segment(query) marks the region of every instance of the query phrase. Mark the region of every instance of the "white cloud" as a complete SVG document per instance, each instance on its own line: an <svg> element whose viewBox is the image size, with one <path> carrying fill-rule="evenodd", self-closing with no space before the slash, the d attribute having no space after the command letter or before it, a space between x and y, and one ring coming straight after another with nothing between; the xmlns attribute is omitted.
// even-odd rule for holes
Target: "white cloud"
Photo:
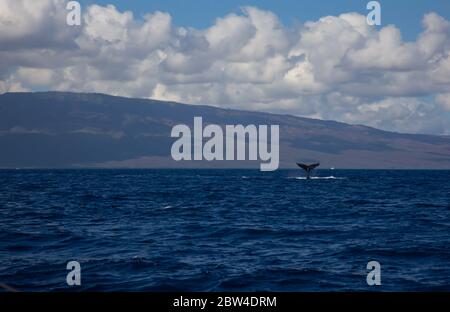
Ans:
<svg viewBox="0 0 450 312"><path fill-rule="evenodd" d="M47 86L56 83L53 70L44 68L39 68L21 67L18 68L16 73L19 80L27 84L35 86Z"/></svg>
<svg viewBox="0 0 450 312"><path fill-rule="evenodd" d="M133 19L133 14L129 11L122 13L118 12L112 4L105 7L93 5L87 9L87 12L84 17L84 21L86 26L84 29L86 35L93 40L105 41L108 43L126 44L129 38L129 29L132 25Z"/></svg>
<svg viewBox="0 0 450 312"><path fill-rule="evenodd" d="M21 82L18 81L13 78L9 78L11 79L4 80L0 80L0 93L9 92L20 92L31 91L22 86Z"/></svg>
<svg viewBox="0 0 450 312"><path fill-rule="evenodd" d="M89 92L102 92L117 95L174 100L188 103L285 113L371 125L389 130L437 133L449 133L450 118L450 23L435 13L428 13L422 18L423 32L412 42L403 42L400 30L393 25L387 25L378 30L367 25L365 16L355 13L328 16L291 27L284 26L274 13L253 7L244 7L241 14L230 14L219 18L207 29L174 27L170 14L162 12L149 12L141 20L128 11L121 12L112 5L83 7L83 24L80 28L65 25L65 0L1 0L0 5L0 92L49 89Z"/></svg>
<svg viewBox="0 0 450 312"><path fill-rule="evenodd" d="M446 111L450 111L450 93L446 93L444 94L438 94L436 97L436 99L437 103L441 105Z"/></svg>

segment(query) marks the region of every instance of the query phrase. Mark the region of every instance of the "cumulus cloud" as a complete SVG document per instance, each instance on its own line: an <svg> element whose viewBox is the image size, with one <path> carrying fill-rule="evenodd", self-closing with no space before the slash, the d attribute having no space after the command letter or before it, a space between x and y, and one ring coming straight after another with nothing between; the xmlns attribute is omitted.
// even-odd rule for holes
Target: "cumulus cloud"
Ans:
<svg viewBox="0 0 450 312"><path fill-rule="evenodd" d="M87 92L104 92L109 94L177 101L194 104L206 104L224 107L292 114L368 125L403 132L450 133L450 23L436 13L428 13L422 18L423 30L414 41L404 41L400 30L393 25L387 25L379 29L367 25L365 16L355 13L345 13L338 16L325 16L317 20L291 26L284 26L274 13L253 7L243 7L241 13L219 17L210 27L203 29L173 26L170 14L163 12L151 12L138 19L129 11L122 12L112 5L83 7L82 26L72 27L65 24L65 0L1 0L0 5L0 92L42 89Z"/></svg>
<svg viewBox="0 0 450 312"><path fill-rule="evenodd" d="M438 94L436 97L436 102L442 106L444 110L449 111L450 111L450 93L446 93L444 94Z"/></svg>

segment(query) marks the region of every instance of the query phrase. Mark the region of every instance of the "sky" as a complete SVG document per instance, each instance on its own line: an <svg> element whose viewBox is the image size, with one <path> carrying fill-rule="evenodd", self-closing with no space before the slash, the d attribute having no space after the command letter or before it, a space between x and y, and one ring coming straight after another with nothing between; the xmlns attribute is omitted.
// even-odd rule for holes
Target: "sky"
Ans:
<svg viewBox="0 0 450 312"><path fill-rule="evenodd" d="M230 0L223 1L197 0L190 1L182 0L118 0L114 1L108 0L85 0L79 2L85 5L97 4L106 5L112 3L120 10L131 10L138 18L149 12L158 11L169 12L173 19L173 23L178 26L187 26L197 28L205 28L213 24L217 17L221 17L233 12L238 13L243 6L255 6L261 9L270 11L276 14L284 25L289 25L293 23L315 20L327 15L337 15L347 12L356 12L362 14L367 14L366 4L370 1L366 0L263 0L256 1ZM383 25L394 24L401 29L405 40L414 40L421 30L421 20L424 14L431 11L440 12L440 16L450 19L450 1L440 0L387 0L380 1L383 11Z"/></svg>
<svg viewBox="0 0 450 312"><path fill-rule="evenodd" d="M100 92L114 95L175 101L186 103L287 114L367 125L390 131L450 135L450 1L436 0L399 0L381 1L381 26L369 26L366 21L367 1L347 0L210 1L150 0L82 0L82 22L80 26L66 25L66 0L0 0L0 92L41 91L52 90L82 92Z"/></svg>

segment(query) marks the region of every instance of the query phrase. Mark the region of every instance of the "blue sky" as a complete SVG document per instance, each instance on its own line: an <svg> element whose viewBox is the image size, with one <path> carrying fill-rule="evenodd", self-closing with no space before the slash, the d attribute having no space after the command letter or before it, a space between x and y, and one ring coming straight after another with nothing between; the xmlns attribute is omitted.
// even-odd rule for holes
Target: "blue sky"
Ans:
<svg viewBox="0 0 450 312"><path fill-rule="evenodd" d="M382 26L375 28L366 22L368 0L228 0L224 1L138 0L81 0L83 17L81 25L74 27L66 23L66 0L0 0L0 76L0 93L39 90L51 90L81 92L98 92L114 95L211 105L219 107L279 113L369 125L380 129L414 133L450 134L450 0L382 0Z"/></svg>
<svg viewBox="0 0 450 312"><path fill-rule="evenodd" d="M366 14L366 6L369 0L318 0L314 1L308 0L260 0L256 1L246 0L228 0L224 1L196 0L191 1L181 0L84 0L79 2L88 5L93 3L101 5L113 4L120 10L131 10L138 17L149 12L160 11L170 13L176 26L200 28L205 28L211 25L217 17L221 17L232 12L239 12L241 6L253 6L276 13L285 25L289 25L297 20L301 22L316 20L325 15L338 15L345 12L355 12ZM414 40L422 28L420 21L425 13L433 11L450 21L450 1L444 0L390 0L388 1L379 1L382 6L382 25L394 24L401 29L404 40Z"/></svg>

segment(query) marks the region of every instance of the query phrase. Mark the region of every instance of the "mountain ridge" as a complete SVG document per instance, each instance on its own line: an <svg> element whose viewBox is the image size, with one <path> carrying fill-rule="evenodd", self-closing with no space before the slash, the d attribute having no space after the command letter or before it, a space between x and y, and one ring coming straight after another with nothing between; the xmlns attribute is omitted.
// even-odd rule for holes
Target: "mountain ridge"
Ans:
<svg viewBox="0 0 450 312"><path fill-rule="evenodd" d="M260 162L215 161L211 162L174 162L170 157L170 147L175 139L170 137L171 126L182 123L191 125L195 116L203 116L204 123L227 124L280 124L280 167L293 169L296 161L321 161L324 167L348 168L387 169L450 169L450 137L427 134L412 134L387 131L363 125L353 125L336 121L315 119L285 114L277 114L216 107L205 105L191 105L177 102L114 96L100 93L85 93L48 91L44 92L8 92L0 95L0 147L4 152L0 154L0 168L30 167L35 168L77 168L81 167L94 168L210 168L256 168Z"/></svg>

